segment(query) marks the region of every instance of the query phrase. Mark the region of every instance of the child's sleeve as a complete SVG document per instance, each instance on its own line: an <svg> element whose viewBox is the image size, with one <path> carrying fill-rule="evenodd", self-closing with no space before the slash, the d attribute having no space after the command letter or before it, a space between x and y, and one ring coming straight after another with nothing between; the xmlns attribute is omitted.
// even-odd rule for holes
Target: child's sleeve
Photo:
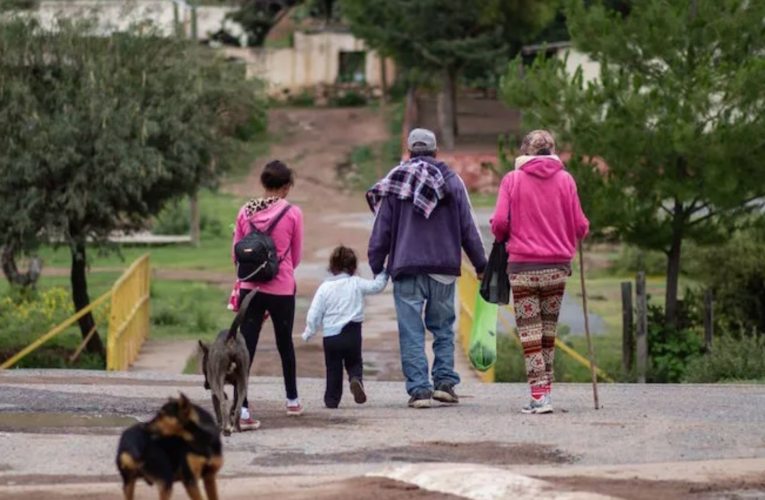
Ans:
<svg viewBox="0 0 765 500"><path fill-rule="evenodd" d="M323 287L320 286L315 295L312 302L307 315L306 325L306 329L302 336L303 340L307 341L312 337L316 335L321 328L325 312Z"/></svg>
<svg viewBox="0 0 765 500"><path fill-rule="evenodd" d="M376 276L374 280L367 280L362 278L358 278L359 286L362 295L372 295L381 293L386 287L389 277L388 272L384 271Z"/></svg>

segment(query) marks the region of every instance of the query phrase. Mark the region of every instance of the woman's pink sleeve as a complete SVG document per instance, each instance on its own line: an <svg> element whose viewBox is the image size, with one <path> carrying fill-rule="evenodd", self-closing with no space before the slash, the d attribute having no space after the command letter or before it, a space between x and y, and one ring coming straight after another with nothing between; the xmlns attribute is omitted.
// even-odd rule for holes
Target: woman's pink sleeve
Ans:
<svg viewBox="0 0 765 500"><path fill-rule="evenodd" d="M503 242L508 240L510 231L509 223L510 207L510 188L512 181L512 172L504 176L499 189L497 201L494 213L491 219L491 230L493 235L497 241Z"/></svg>

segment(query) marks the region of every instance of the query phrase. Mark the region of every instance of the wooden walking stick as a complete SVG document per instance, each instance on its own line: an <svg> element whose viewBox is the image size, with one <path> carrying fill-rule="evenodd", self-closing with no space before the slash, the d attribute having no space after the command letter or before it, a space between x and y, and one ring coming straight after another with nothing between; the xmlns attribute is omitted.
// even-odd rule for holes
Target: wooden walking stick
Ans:
<svg viewBox="0 0 765 500"><path fill-rule="evenodd" d="M586 338L588 346L589 352L590 368L592 380L595 410L599 410L599 402L597 386L597 378L594 351L590 333L587 303L587 297L585 281L585 275L583 251L583 245L581 239L578 243L578 247L580 263L580 270L582 293L583 312L584 316Z"/></svg>

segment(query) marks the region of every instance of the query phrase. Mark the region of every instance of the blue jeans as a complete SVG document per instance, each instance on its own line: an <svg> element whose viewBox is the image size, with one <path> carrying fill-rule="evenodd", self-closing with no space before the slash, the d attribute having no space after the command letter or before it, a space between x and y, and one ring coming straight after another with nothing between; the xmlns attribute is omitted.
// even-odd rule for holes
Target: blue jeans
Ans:
<svg viewBox="0 0 765 500"><path fill-rule="evenodd" d="M445 285L426 275L404 276L394 281L394 298L398 322L402 369L406 379L406 390L411 395L419 389L433 390L433 386L430 381L428 361L425 352L425 328L433 334L434 361L432 375L434 384L446 383L454 386L460 382L460 378L454 369L454 324L456 320L454 298L455 284Z"/></svg>

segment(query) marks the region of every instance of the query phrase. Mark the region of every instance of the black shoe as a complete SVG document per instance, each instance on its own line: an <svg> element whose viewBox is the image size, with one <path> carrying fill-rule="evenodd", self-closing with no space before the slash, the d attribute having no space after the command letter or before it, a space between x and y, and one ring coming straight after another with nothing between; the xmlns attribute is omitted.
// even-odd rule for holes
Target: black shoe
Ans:
<svg viewBox="0 0 765 500"><path fill-rule="evenodd" d="M435 390L433 394L433 399L440 402L444 403L455 404L459 403L459 399L456 393L455 393L453 385L446 383L437 384Z"/></svg>
<svg viewBox="0 0 765 500"><path fill-rule="evenodd" d="M364 404L367 400L367 398L362 381L359 379L355 378L350 381L350 389L354 397L354 401L358 404Z"/></svg>
<svg viewBox="0 0 765 500"><path fill-rule="evenodd" d="M325 399L325 407L329 409L337 409L339 406L339 401L329 400L330 399Z"/></svg>
<svg viewBox="0 0 765 500"><path fill-rule="evenodd" d="M408 403L408 407L419 409L430 408L432 405L432 391L425 389L421 389L414 392L411 397Z"/></svg>

